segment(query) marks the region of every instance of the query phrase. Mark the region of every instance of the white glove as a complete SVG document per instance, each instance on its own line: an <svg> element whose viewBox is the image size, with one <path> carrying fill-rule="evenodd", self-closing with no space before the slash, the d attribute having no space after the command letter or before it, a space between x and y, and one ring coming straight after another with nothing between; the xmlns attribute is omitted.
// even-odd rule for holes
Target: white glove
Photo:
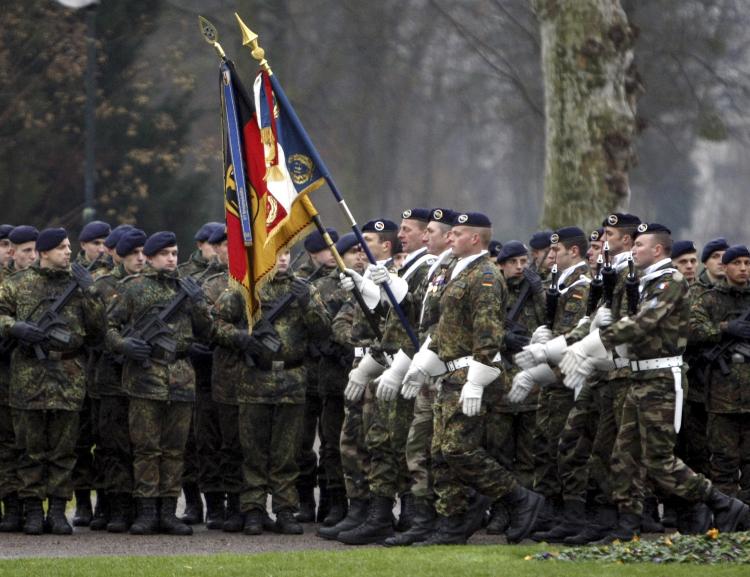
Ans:
<svg viewBox="0 0 750 577"><path fill-rule="evenodd" d="M590 320L591 320L589 316L583 316L578 322L575 328L579 328L584 325L590 322Z"/></svg>
<svg viewBox="0 0 750 577"><path fill-rule="evenodd" d="M588 359L611 360L611 355L603 345L599 336L599 330L597 329L583 339L568 347L559 365L562 372L566 375L571 375L576 372L581 368L587 376L593 372L594 368L593 362L587 363L584 368L583 363Z"/></svg>
<svg viewBox="0 0 750 577"><path fill-rule="evenodd" d="M378 385L376 391L376 398L383 401L391 401L396 398L401 387L402 381L411 364L411 359L400 349L394 357L391 366L382 374L378 380Z"/></svg>
<svg viewBox="0 0 750 577"><path fill-rule="evenodd" d="M370 278L375 284L379 286L383 284L388 283L390 279L390 275L388 271L385 266L376 264L370 264L368 268L370 274Z"/></svg>
<svg viewBox="0 0 750 577"><path fill-rule="evenodd" d="M421 389L429 380L430 376L423 372L412 362L407 372L402 381L402 386L401 393L404 399L409 399L415 398Z"/></svg>
<svg viewBox="0 0 750 577"><path fill-rule="evenodd" d="M600 307L597 311L591 323L590 332L592 332L597 329L611 325L614 321L611 309L606 307Z"/></svg>
<svg viewBox="0 0 750 577"><path fill-rule="evenodd" d="M380 292L378 286L371 280L364 277L352 269L347 268L345 273L341 272L339 275L341 288L349 292L353 292L355 285L362 295L366 305L372 310L376 307L380 300Z"/></svg>
<svg viewBox="0 0 750 577"><path fill-rule="evenodd" d="M566 341L564 335L559 336L544 343L536 343L525 346L521 352L517 353L514 357L514 362L521 368L526 370L543 363L548 363L556 365L560 362L567 347Z"/></svg>
<svg viewBox="0 0 750 577"><path fill-rule="evenodd" d="M346 387L344 393L346 399L352 402L360 400L368 383L372 380L380 375L386 368L378 363L368 352L356 368L352 369L349 374L349 379Z"/></svg>
<svg viewBox="0 0 750 577"><path fill-rule="evenodd" d="M595 372L595 361L590 358L586 358L579 364L578 364L575 370L569 374L565 375L563 382L566 387L575 391L574 398L577 398L578 394L588 378Z"/></svg>
<svg viewBox="0 0 750 577"><path fill-rule="evenodd" d="M545 325L540 325L532 334L530 342L531 344L538 343L545 343L552 339L552 331Z"/></svg>
<svg viewBox="0 0 750 577"><path fill-rule="evenodd" d="M552 369L548 365L543 363L527 370L522 371L515 376L512 385L511 390L507 396L509 402L514 403L520 403L525 400L535 384L543 386L557 382L557 377Z"/></svg>
<svg viewBox="0 0 750 577"><path fill-rule="evenodd" d="M349 292L354 292L355 285L360 291L364 279L361 275L352 269L346 269L346 273L342 272L339 273L340 283L341 288Z"/></svg>
<svg viewBox="0 0 750 577"><path fill-rule="evenodd" d="M413 358L412 365L424 374L434 377L439 376L447 372L447 368L445 364L436 353L429 349L432 338L428 337Z"/></svg>
<svg viewBox="0 0 750 577"><path fill-rule="evenodd" d="M480 414L483 389L501 374L501 369L483 364L471 359L469 363L466 382L463 386L459 400L462 404L462 411L466 416L473 417Z"/></svg>

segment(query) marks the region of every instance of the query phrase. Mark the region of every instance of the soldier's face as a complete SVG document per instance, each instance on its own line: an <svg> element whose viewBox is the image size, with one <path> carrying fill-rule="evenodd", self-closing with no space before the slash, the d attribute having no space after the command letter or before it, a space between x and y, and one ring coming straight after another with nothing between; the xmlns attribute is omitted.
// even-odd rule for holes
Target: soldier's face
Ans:
<svg viewBox="0 0 750 577"><path fill-rule="evenodd" d="M85 242L81 242L81 247L84 252L86 258L90 263L101 257L107 253L107 249L104 244L105 238L100 238Z"/></svg>
<svg viewBox="0 0 750 577"><path fill-rule="evenodd" d="M725 266L726 279L729 284L736 286L745 286L750 278L750 258L746 257L738 257L726 265Z"/></svg>
<svg viewBox="0 0 750 577"><path fill-rule="evenodd" d="M225 265L228 264L228 243L225 239L224 241L218 244L213 245L214 251L220 263Z"/></svg>
<svg viewBox="0 0 750 577"><path fill-rule="evenodd" d="M198 242L197 244L200 251L204 259L209 260L214 256L215 256L215 252L213 246L207 242Z"/></svg>
<svg viewBox="0 0 750 577"><path fill-rule="evenodd" d="M440 254L448 248L449 244L450 229L444 231L444 227L438 223L434 222L429 222L424 233L425 243L430 254L436 255Z"/></svg>
<svg viewBox="0 0 750 577"><path fill-rule="evenodd" d="M515 278L519 278L523 276L523 271L528 265L528 257L524 255L525 256L520 256L511 258L498 265L502 271L506 279Z"/></svg>
<svg viewBox="0 0 750 577"><path fill-rule="evenodd" d="M11 242L7 239L2 239L0 242L0 267L6 267L10 259L11 249Z"/></svg>
<svg viewBox="0 0 750 577"><path fill-rule="evenodd" d="M696 253L688 253L672 260L673 264L683 275L690 284L695 280L697 268L698 260Z"/></svg>
<svg viewBox="0 0 750 577"><path fill-rule="evenodd" d="M291 258L289 250L284 250L277 255L276 265L277 271L282 273L287 271L289 267Z"/></svg>
<svg viewBox="0 0 750 577"><path fill-rule="evenodd" d="M312 260L317 266L336 267L336 261L331 250L327 248L323 250L315 253L309 253Z"/></svg>
<svg viewBox="0 0 750 577"><path fill-rule="evenodd" d="M597 260L599 256L602 252L603 242L601 241L591 241L588 249L586 254L586 258L588 263L590 267L595 268L597 264Z"/></svg>
<svg viewBox="0 0 750 577"><path fill-rule="evenodd" d="M364 272L366 265L366 259L363 251L359 245L357 245L341 255L346 267L354 270L361 274Z"/></svg>
<svg viewBox="0 0 750 577"><path fill-rule="evenodd" d="M148 257L148 261L152 268L158 271L173 271L177 269L178 255L178 250L176 246L166 247L151 257Z"/></svg>
<svg viewBox="0 0 750 577"><path fill-rule="evenodd" d="M550 268L552 263L557 263L559 271L567 269L574 264L579 261L577 255L577 251L573 252L573 249L568 249L561 242L551 245L550 252L551 261Z"/></svg>
<svg viewBox="0 0 750 577"><path fill-rule="evenodd" d="M38 258L38 254L36 250L34 241L31 241L13 246L12 255L16 270L24 270L31 266Z"/></svg>
<svg viewBox="0 0 750 577"><path fill-rule="evenodd" d="M623 230L615 227L608 226L604 228L604 240L609 242L610 251L613 256L632 249L631 237L627 234L623 234Z"/></svg>
<svg viewBox="0 0 750 577"><path fill-rule="evenodd" d="M654 234L641 234L636 238L632 250L632 254L634 263L639 269L644 269L662 259L663 257L663 245L657 244Z"/></svg>
<svg viewBox="0 0 750 577"><path fill-rule="evenodd" d="M381 241L380 236L376 233L370 232L366 232L362 234L366 243L374 258L379 261L390 257L390 241Z"/></svg>
<svg viewBox="0 0 750 577"><path fill-rule="evenodd" d="M143 253L143 247L137 247L132 252L121 259L121 261L125 270L128 274L136 274L142 271L146 261L146 257Z"/></svg>
<svg viewBox="0 0 750 577"><path fill-rule="evenodd" d="M66 269L70 264L71 250L70 240L66 238L56 247L48 251L40 252L40 267L43 268Z"/></svg>
<svg viewBox="0 0 750 577"><path fill-rule="evenodd" d="M722 262L722 258L725 251L721 249L720 251L716 251L711 254L704 264L710 275L714 278L723 278L725 275L725 266Z"/></svg>
<svg viewBox="0 0 750 577"><path fill-rule="evenodd" d="M481 250L480 245L481 238L474 227L463 226L459 225L452 228L452 235L451 248L454 256L461 258L475 254Z"/></svg>
<svg viewBox="0 0 750 577"><path fill-rule="evenodd" d="M424 246L424 224L413 219L403 219L399 228L398 237L402 244L403 252L410 253L420 249Z"/></svg>

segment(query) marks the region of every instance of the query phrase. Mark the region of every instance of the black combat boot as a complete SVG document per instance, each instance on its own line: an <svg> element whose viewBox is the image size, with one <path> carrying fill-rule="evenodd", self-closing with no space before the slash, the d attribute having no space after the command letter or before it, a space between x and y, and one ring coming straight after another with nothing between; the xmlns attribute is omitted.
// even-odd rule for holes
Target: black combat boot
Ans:
<svg viewBox="0 0 750 577"><path fill-rule="evenodd" d="M414 517L416 512L415 507L415 501L413 495L410 493L405 493L400 496L400 512L397 524L394 529L398 532L404 532L409 530L413 523Z"/></svg>
<svg viewBox="0 0 750 577"><path fill-rule="evenodd" d="M320 537L334 541L341 532L348 531L358 526L364 522L366 518L368 509L369 501L365 499L351 499L350 501L347 515L338 524L328 527L323 527L319 529L318 534Z"/></svg>
<svg viewBox="0 0 750 577"><path fill-rule="evenodd" d="M90 490L76 490L75 495L76 507L73 520L73 526L80 527L89 526L92 520L93 512L92 513L91 494Z"/></svg>
<svg viewBox="0 0 750 577"><path fill-rule="evenodd" d="M429 534L424 541L413 543L415 547L438 545L465 545L468 540L465 529L466 523L465 515L457 515L450 517L438 517L435 530Z"/></svg>
<svg viewBox="0 0 750 577"><path fill-rule="evenodd" d="M24 500L24 510L25 518L23 526L23 532L28 535L41 535L44 530L44 513L42 505L42 500L37 498L28 498Z"/></svg>
<svg viewBox="0 0 750 577"><path fill-rule="evenodd" d="M437 520L437 515L432 502L422 499L415 499L414 508L415 512L410 529L406 531L390 537L383 542L383 545L388 547L395 546L405 546L424 541L435 531Z"/></svg>
<svg viewBox="0 0 750 577"><path fill-rule="evenodd" d="M337 524L345 518L348 509L347 505L347 501L345 493L342 489L335 489L328 492L330 507L327 515L322 520L323 527L331 527ZM318 522L322 522L319 518Z"/></svg>
<svg viewBox="0 0 750 577"><path fill-rule="evenodd" d="M598 508L596 512L596 517L594 521L586 524L578 534L564 539L563 543L567 545L581 545L591 543L602 539L611 533L617 525L618 518L616 508L611 505L605 505Z"/></svg>
<svg viewBox="0 0 750 577"><path fill-rule="evenodd" d="M135 535L152 535L159 532L159 520L157 508L157 498L136 498L137 516L130 528L129 533Z"/></svg>
<svg viewBox="0 0 750 577"><path fill-rule="evenodd" d="M3 498L4 512L2 522L0 522L0 532L20 532L22 529L22 514L21 507L22 505L17 493L12 493Z"/></svg>
<svg viewBox="0 0 750 577"><path fill-rule="evenodd" d="M206 506L206 528L210 530L223 530L225 519L226 521L225 494L222 492L205 492ZM242 526L238 529L241 530Z"/></svg>
<svg viewBox="0 0 750 577"><path fill-rule="evenodd" d="M231 493L227 495L227 505L225 519L221 529L225 532L239 532L243 530L244 524L244 518L240 508L240 501L239 494L235 493Z"/></svg>
<svg viewBox="0 0 750 577"><path fill-rule="evenodd" d="M498 501L492 505L490 513L490 518L486 528L486 533L490 535L499 535L504 534L510 524L510 517L506 506L502 502Z"/></svg>
<svg viewBox="0 0 750 577"><path fill-rule="evenodd" d="M299 511L294 516L299 523L311 523L315 521L315 510L314 487L306 486L298 486L299 502Z"/></svg>
<svg viewBox="0 0 750 577"><path fill-rule="evenodd" d="M557 522L557 508L553 499L546 497L544 503L538 515L533 531L546 531L552 528Z"/></svg>
<svg viewBox="0 0 750 577"><path fill-rule="evenodd" d="M663 512L661 521L664 527L678 528L678 511L681 510L684 503L677 501L682 501L673 497L669 497L663 501Z"/></svg>
<svg viewBox="0 0 750 577"><path fill-rule="evenodd" d="M295 517L295 516L291 510L283 510L276 513L276 521L274 530L276 533L288 535L301 535L304 531L302 525Z"/></svg>
<svg viewBox="0 0 750 577"><path fill-rule="evenodd" d="M109 510L109 520L106 526L107 532L114 533L122 533L127 532L130 526L131 518L131 498L129 494L108 494Z"/></svg>
<svg viewBox="0 0 750 577"><path fill-rule="evenodd" d="M656 497L649 497L644 500L643 513L641 523L641 533L664 533L664 527L660 519L658 508L658 502Z"/></svg>
<svg viewBox="0 0 750 577"><path fill-rule="evenodd" d="M161 533L180 536L188 536L193 534L193 530L191 526L185 523L183 520L176 517L177 497L161 497L159 520ZM201 517L202 515L202 507L201 509Z"/></svg>
<svg viewBox="0 0 750 577"><path fill-rule="evenodd" d="M468 500L466 512L461 516L463 525L462 525L465 536L467 540L477 531L484 526L487 513L492 504L492 500L474 491Z"/></svg>
<svg viewBox="0 0 750 577"><path fill-rule="evenodd" d="M678 531L682 534L690 534L701 535L707 532L713 526L713 516L709 507L702 502L692 504L684 503L677 514L676 526Z"/></svg>
<svg viewBox="0 0 750 577"><path fill-rule="evenodd" d="M561 522L548 531L540 532L538 531L531 534L530 538L535 541L544 541L550 543L562 543L566 537L574 536L581 532L586 523L585 503L578 501L569 500L564 502L563 507L563 518Z"/></svg>
<svg viewBox="0 0 750 577"><path fill-rule="evenodd" d="M111 505L112 495L97 491L96 502L94 509L93 517L88 527L93 531L101 531L106 530L111 514Z"/></svg>
<svg viewBox="0 0 750 577"><path fill-rule="evenodd" d="M343 543L351 545L361 545L373 543L381 543L386 539L394 535L393 520L392 514L393 502L390 498L382 496L373 496L368 507L367 516L364 522L360 525L347 531L343 531L339 533L336 539Z"/></svg>
<svg viewBox="0 0 750 577"><path fill-rule="evenodd" d="M639 535L642 520L640 515L629 513L620 513L617 526L604 537L593 543L597 545L605 545L610 544L617 540L624 542L630 541L635 537Z"/></svg>
<svg viewBox="0 0 750 577"><path fill-rule="evenodd" d="M714 516L714 525L722 533L735 531L739 522L747 515L749 510L748 506L738 499L729 496L723 493L713 486L705 502L712 511Z"/></svg>
<svg viewBox="0 0 750 577"><path fill-rule="evenodd" d="M319 490L319 497L317 510L315 518L315 522L322 523L329 513L331 505L331 497L330 492L327 487L327 483L324 479L320 479L318 484Z"/></svg>
<svg viewBox="0 0 750 577"><path fill-rule="evenodd" d="M73 530L66 517L65 512L67 501L67 499L59 497L50 497L47 515L47 523L52 534L59 535L71 535Z"/></svg>
<svg viewBox="0 0 750 577"><path fill-rule="evenodd" d="M509 510L511 523L506 532L506 537L509 543L518 543L529 535L537 522L537 518L545 503L545 499L542 495L518 485L511 492L502 498Z"/></svg>
<svg viewBox="0 0 750 577"><path fill-rule="evenodd" d="M185 508L181 519L182 523L189 525L194 525L203 523L203 503L200 491L197 484L193 483L185 483L182 488L185 500Z"/></svg>
<svg viewBox="0 0 750 577"><path fill-rule="evenodd" d="M258 509L252 509L251 511L244 513L244 522L243 533L246 535L258 535L262 534L264 529L263 516L263 512Z"/></svg>

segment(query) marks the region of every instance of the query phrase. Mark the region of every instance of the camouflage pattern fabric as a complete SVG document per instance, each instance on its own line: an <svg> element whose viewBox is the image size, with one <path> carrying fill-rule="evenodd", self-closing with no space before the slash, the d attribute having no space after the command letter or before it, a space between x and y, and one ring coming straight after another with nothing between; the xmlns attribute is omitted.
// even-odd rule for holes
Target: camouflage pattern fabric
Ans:
<svg viewBox="0 0 750 577"><path fill-rule="evenodd" d="M0 405L0 499L18 490L18 479L16 469L20 457L20 453L15 441L15 434L13 428L12 412L9 406L5 405Z"/></svg>
<svg viewBox="0 0 750 577"><path fill-rule="evenodd" d="M323 403L317 389L317 364L318 358L308 364L308 386L305 397L305 408L297 457L299 473L296 485L301 489L318 487L318 477L323 473L318 461L318 455L314 449L315 439L320 437L320 451L325 450L324 441L320 425ZM316 383L314 388L310 386L311 381Z"/></svg>
<svg viewBox="0 0 750 577"><path fill-rule="evenodd" d="M435 498L433 486L431 448L433 433L433 405L436 394L435 387L422 387L414 401L413 415L409 429L405 447L405 458L411 481L411 493L416 498L432 502Z"/></svg>
<svg viewBox="0 0 750 577"><path fill-rule="evenodd" d="M119 395L106 395L101 398L99 409L99 430L100 436L96 451L97 458L102 475L101 484L96 488L106 493L131 494L133 490L133 452L130 439L129 420L129 398Z"/></svg>
<svg viewBox="0 0 750 577"><path fill-rule="evenodd" d="M514 413L505 409L497 410L493 406L487 416L487 437L486 446L491 455L505 468L511 471L520 484L529 489L533 488L534 472L534 434L536 427L536 415L534 410L520 410Z"/></svg>
<svg viewBox="0 0 750 577"><path fill-rule="evenodd" d="M219 468L222 486L221 490L231 494L240 494L243 488L242 468L243 458L242 446L240 442L239 421L239 405L218 403L222 444L221 444Z"/></svg>
<svg viewBox="0 0 750 577"><path fill-rule="evenodd" d="M212 492L224 492L221 472L222 448L221 419L220 404L213 399L210 391L198 389L196 393L196 400L193 424L195 448L197 459L197 482L201 492L205 493Z"/></svg>
<svg viewBox="0 0 750 577"><path fill-rule="evenodd" d="M711 481L723 492L729 495L737 497L746 503L750 503L750 420L745 413L710 413L708 423L708 441L711 454L710 469Z"/></svg>
<svg viewBox="0 0 750 577"><path fill-rule="evenodd" d="M190 256L188 260L178 266L177 270L180 276L195 276L201 274L211 263L203 257L202 252L197 248Z"/></svg>
<svg viewBox="0 0 750 577"><path fill-rule="evenodd" d="M345 489L341 452L339 444L344 422L344 395L325 394L322 398L323 406L320 420L321 442L320 457L322 472L319 480L324 481L328 491Z"/></svg>

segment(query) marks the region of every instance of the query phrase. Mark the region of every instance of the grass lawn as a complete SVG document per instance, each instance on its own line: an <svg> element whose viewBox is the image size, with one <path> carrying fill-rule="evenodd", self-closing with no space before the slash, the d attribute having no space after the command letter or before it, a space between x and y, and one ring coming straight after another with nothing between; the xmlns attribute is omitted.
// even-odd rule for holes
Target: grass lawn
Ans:
<svg viewBox="0 0 750 577"><path fill-rule="evenodd" d="M399 549L369 548L338 552L322 551L244 555L179 556L175 557L117 557L42 559L0 561L0 576L82 577L89 576L113 577L142 575L152 577L172 576L245 577L257 575L267 577L296 576L375 577L385 575L412 577L508 576L513 577L539 576L552 577L581 576L630 576L681 577L748 576L748 566L739 564L707 565L634 563L630 564L523 560L527 555L546 550L554 550L550 545L521 546L479 546Z"/></svg>

